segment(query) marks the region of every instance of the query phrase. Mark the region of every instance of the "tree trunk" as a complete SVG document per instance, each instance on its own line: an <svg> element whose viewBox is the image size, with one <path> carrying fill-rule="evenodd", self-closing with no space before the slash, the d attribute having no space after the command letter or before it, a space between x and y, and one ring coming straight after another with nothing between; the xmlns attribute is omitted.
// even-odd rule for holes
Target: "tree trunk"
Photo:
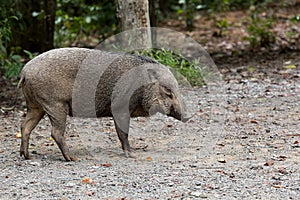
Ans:
<svg viewBox="0 0 300 200"><path fill-rule="evenodd" d="M188 31L192 31L193 27L193 20L194 6L192 1L190 0L186 0L185 3L186 19L186 26Z"/></svg>
<svg viewBox="0 0 300 200"><path fill-rule="evenodd" d="M157 27L157 22L158 12L157 14L158 8L158 0L149 0L149 9L150 19L150 23L151 27ZM153 46L156 46L156 37L157 39L156 34L157 34L156 31L151 31L152 43Z"/></svg>
<svg viewBox="0 0 300 200"><path fill-rule="evenodd" d="M13 30L13 37L12 46L19 46L23 49L28 50L31 52L43 52L53 48L54 28L55 12L56 4L56 0L24 0L20 1L16 1L17 3L16 7L22 14L23 20L25 24L23 28L15 27Z"/></svg>
<svg viewBox="0 0 300 200"><path fill-rule="evenodd" d="M124 38L124 39L127 43L127 45L131 45L130 43L134 42L135 47L139 47L141 49L147 48L151 47L151 32L150 28L149 7L148 0L116 0L116 5L117 17L119 20L121 31L125 31L135 29L139 29L134 35L131 33L135 33L134 32L130 32L130 34L129 38ZM140 29L141 28L145 28L144 29Z"/></svg>

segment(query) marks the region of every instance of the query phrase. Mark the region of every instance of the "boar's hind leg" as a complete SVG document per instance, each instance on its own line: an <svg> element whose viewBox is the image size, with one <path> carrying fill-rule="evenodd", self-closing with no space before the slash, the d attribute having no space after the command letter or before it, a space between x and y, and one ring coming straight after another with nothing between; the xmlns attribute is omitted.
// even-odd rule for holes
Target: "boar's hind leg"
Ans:
<svg viewBox="0 0 300 200"><path fill-rule="evenodd" d="M128 132L129 130L127 130L127 133L120 129L116 122L115 121L116 132L117 130L118 137L121 143L123 151L124 151L125 157L134 157L131 153L131 148L129 144L128 137ZM129 129L129 127L127 128Z"/></svg>
<svg viewBox="0 0 300 200"><path fill-rule="evenodd" d="M27 110L27 114L25 119L21 126L21 133L22 139L21 137L20 156L25 156L25 159L29 159L28 144L29 146L29 139L31 132L36 126L43 117L45 115L45 111L42 108L38 107L32 107L28 106Z"/></svg>
<svg viewBox="0 0 300 200"><path fill-rule="evenodd" d="M68 111L68 107L62 104L60 105L56 104L55 106L55 110L56 111L50 110L54 112L49 112L47 111L48 116L49 116L52 127L51 135L53 139L54 139L62 153L64 157L67 161L75 161L75 159L70 156L69 149L65 141L64 135L66 124L66 119Z"/></svg>

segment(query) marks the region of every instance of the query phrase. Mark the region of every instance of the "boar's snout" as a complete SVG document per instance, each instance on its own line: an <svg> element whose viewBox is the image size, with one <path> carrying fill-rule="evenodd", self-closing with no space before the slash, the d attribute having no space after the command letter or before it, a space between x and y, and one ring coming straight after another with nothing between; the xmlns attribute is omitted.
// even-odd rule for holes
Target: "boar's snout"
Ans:
<svg viewBox="0 0 300 200"><path fill-rule="evenodd" d="M185 116L185 112L181 104L179 102L177 103L173 103L172 107L171 105L169 116L171 116L178 120L179 120L185 123L186 122L192 117Z"/></svg>

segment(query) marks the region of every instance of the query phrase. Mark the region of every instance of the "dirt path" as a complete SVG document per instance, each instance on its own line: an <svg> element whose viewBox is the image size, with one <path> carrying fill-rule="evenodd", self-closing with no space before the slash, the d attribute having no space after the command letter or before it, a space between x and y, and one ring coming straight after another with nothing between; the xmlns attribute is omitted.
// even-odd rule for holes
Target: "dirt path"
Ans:
<svg viewBox="0 0 300 200"><path fill-rule="evenodd" d="M206 87L198 89L194 100L197 107L196 115L186 124L161 116L148 119L141 118L133 120L131 126L130 141L135 151L136 159L127 159L123 157L119 142L111 119L83 119L69 118L66 137L72 153L79 158L80 162L65 162L57 147L50 138L50 125L48 119L43 120L32 134L30 145L31 160L22 160L18 154L20 139L16 137L24 114L22 109L14 112L2 112L0 116L0 199L166 199L197 199L201 198L216 199L298 199L300 194L300 124L300 52L294 52L287 54L281 54L268 59L268 56L258 56L254 59L237 59L226 62L234 64L222 64L222 59L216 60L224 77L225 85L224 109L220 114L221 124L218 135L210 136L211 127L217 121L211 117L212 112L219 112L211 109L215 102L215 97L209 94Z"/></svg>

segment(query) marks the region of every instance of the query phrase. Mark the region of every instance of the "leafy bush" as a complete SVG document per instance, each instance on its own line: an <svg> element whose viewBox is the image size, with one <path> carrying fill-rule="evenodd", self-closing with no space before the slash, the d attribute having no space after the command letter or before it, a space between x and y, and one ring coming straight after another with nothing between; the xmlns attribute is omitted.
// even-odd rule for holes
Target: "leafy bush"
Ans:
<svg viewBox="0 0 300 200"><path fill-rule="evenodd" d="M4 71L5 76L9 78L14 78L18 77L19 74L21 69L22 69L23 63L21 62L23 57L17 54L16 54L12 49L9 54L3 45L1 47L0 45L1 52L0 57L1 67Z"/></svg>
<svg viewBox="0 0 300 200"><path fill-rule="evenodd" d="M253 6L251 6L249 10L250 12L250 16L248 20L247 33L248 31L249 36L245 37L244 39L249 41L251 46L254 47L266 47L275 42L275 36L273 32L271 31L273 24L273 20L270 18L263 17L259 15L261 8Z"/></svg>
<svg viewBox="0 0 300 200"><path fill-rule="evenodd" d="M249 21L250 21L250 23L247 28L247 33L248 31L249 36L245 37L244 39L249 41L251 46L254 47L266 47L268 46L275 41L275 37L274 33L269 29L271 29L273 24L273 20L271 19L264 19L260 17L258 17L256 13L253 13L252 16Z"/></svg>
<svg viewBox="0 0 300 200"><path fill-rule="evenodd" d="M273 2L280 1L278 0L234 0L193 0L193 1L198 3L197 8L202 9L208 10L212 12L221 12L229 10L239 9L244 8L248 8L253 5L264 5Z"/></svg>
<svg viewBox="0 0 300 200"><path fill-rule="evenodd" d="M225 30L227 30L230 25L230 24L227 19L222 19L220 20L215 22L216 26L217 27L219 31L218 30L217 36L218 36L222 37Z"/></svg>
<svg viewBox="0 0 300 200"><path fill-rule="evenodd" d="M14 2L13 0L9 0L1 3L0 8L0 69L3 70L5 76L9 78L16 78L18 75L22 67L22 62L21 64L22 57L18 54L19 48L15 47L10 47L9 45L11 41L12 37L12 28L15 24L16 25L22 26L21 17L22 17L21 13L20 13L14 9Z"/></svg>
<svg viewBox="0 0 300 200"><path fill-rule="evenodd" d="M164 49L150 49L152 50L147 50L140 52L136 52L139 54L143 55L148 56L156 60L162 64L166 66L168 66L174 69L187 79L188 82L193 86L203 86L204 84L204 80L203 80L199 70L198 69L198 63L192 63L188 61L182 56L174 53L174 52Z"/></svg>
<svg viewBox="0 0 300 200"><path fill-rule="evenodd" d="M79 46L91 46L91 38L99 36L101 41L102 40L113 34L116 30L117 24L116 26L117 21L115 17L115 6L113 1L105 0L96 2L88 0L57 0L55 27L54 45L57 47L70 46L74 45Z"/></svg>

